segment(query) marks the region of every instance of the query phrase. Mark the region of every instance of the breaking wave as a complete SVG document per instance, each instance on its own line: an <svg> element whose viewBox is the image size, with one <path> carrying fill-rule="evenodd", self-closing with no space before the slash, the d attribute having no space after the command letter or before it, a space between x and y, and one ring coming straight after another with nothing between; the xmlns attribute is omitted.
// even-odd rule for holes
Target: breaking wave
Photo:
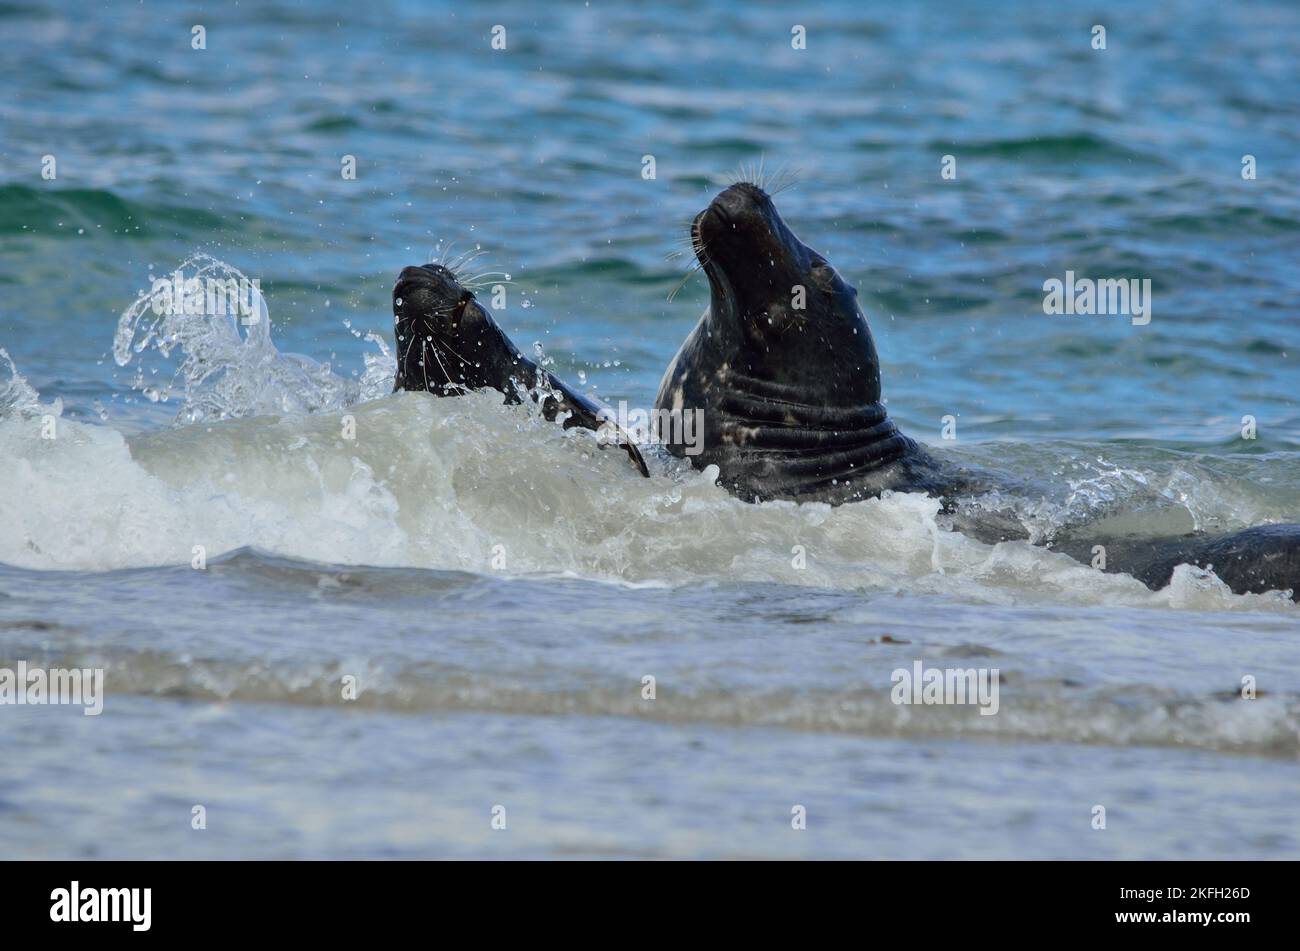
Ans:
<svg viewBox="0 0 1300 951"><path fill-rule="evenodd" d="M1019 541L990 546L944 528L936 499L902 493L848 506L742 503L714 484L714 478L666 457L651 457L653 479L639 478L621 452L603 450L590 432L548 424L531 405L505 406L493 392L439 400L420 393L390 394L393 360L379 334L360 380L345 379L327 365L278 351L272 342L270 315L259 292L254 320L154 312L147 294L122 313L113 353L141 392L179 405L174 427L128 436L107 426L57 419L57 439L41 431L58 407L37 415L38 396L11 365L0 391L0 492L0 562L35 569L112 569L189 562L200 547L208 558L245 547L319 562L563 576L630 584L770 582L845 590L907 590L1006 603L1030 601L1219 609L1294 610L1284 595L1234 596L1208 572L1181 568L1169 589L1153 593L1130 577L1102 574L1061 555ZM1247 524L1272 514L1267 498L1233 496L1233 481L1196 464L1130 461L1121 466L1035 446L1037 464L1065 486L1061 498L1034 501L979 498L970 504L1016 508L1031 533L1044 538L1056 526L1099 514L1146 518L1152 498L1165 505L1159 518L1190 526ZM242 278L241 272L207 255L183 263L199 277ZM1290 504L1296 486L1285 483L1276 497L1278 511ZM1084 470L1071 479L1058 476L1070 466Z"/></svg>

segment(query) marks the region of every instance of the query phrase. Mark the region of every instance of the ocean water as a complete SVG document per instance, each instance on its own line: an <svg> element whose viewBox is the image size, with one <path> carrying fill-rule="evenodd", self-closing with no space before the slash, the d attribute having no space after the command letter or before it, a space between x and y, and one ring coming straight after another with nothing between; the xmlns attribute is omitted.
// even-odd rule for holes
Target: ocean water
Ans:
<svg viewBox="0 0 1300 951"><path fill-rule="evenodd" d="M463 857L1300 858L1300 608L1284 594L1234 596L1209 573L1182 568L1160 593L1022 542L990 546L943 529L936 501L906 493L841 507L739 503L703 474L659 457L641 480L622 456L486 394L445 401L391 390L391 285L402 266L481 250L472 269L498 272L508 301L496 318L526 352L538 343L557 374L608 401L650 406L664 368L708 301L703 281L679 255L690 219L743 164L795 179L776 200L791 227L857 286L882 356L885 399L903 431L953 457L1056 486L1049 496L1006 500L1036 538L1096 519L1144 531L1222 530L1300 518L1300 8L1285 2L1202 3L800 4L797 11L705 1L641 9L523 4L0 4L0 664L104 669L104 709L0 705L0 857ZM176 268L260 281L256 324L208 314L158 320L140 296ZM1043 314L1043 281L1075 274L1152 280L1152 321ZM999 670L999 709L894 704L892 674L915 664Z"/></svg>

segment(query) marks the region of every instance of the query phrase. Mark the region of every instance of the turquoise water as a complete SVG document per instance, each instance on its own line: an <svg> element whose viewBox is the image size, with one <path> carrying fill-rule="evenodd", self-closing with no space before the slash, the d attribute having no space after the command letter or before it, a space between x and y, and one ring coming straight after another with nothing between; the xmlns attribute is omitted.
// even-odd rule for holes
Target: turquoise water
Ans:
<svg viewBox="0 0 1300 951"><path fill-rule="evenodd" d="M1020 543L989 546L940 530L935 503L908 495L843 507L741 504L693 472L659 459L648 482L580 437L487 398L390 397L390 288L402 266L481 248L475 268L509 274L500 322L525 351L540 342L556 373L607 400L650 405L666 364L707 303L705 284L679 255L691 217L745 164L795 179L776 200L790 226L857 286L881 354L885 399L902 429L941 452L1059 486L1057 495L1014 503L1036 535L1097 518L1171 532L1300 520L1300 10L1289 4L821 4L751 9L710 2L640 10L578 5L301 4L183 9L161 4L0 4L0 8L0 661L104 667L106 713L0 706L0 733L12 764L0 793L0 855L1295 857L1300 853L1300 614L1284 596L1234 596L1205 573L1182 571L1163 593ZM159 342L122 316L148 285L201 253L198 265L259 280L268 318L251 331L196 317ZM889 673L916 661L1002 670L1001 712L893 705ZM1043 314L1043 281L1076 275L1151 279L1152 320ZM339 681L350 674L363 686L357 701L340 701ZM209 806L209 829L190 828L192 805ZM790 829L792 805L808 807L808 829ZM1258 700L1237 698L1246 675L1259 680ZM806 26L807 50L791 49L791 25ZM1093 24L1107 26L1107 49L1090 48ZM1090 828L1094 805L1107 805L1108 829ZM496 804L510 813L506 831L488 825Z"/></svg>

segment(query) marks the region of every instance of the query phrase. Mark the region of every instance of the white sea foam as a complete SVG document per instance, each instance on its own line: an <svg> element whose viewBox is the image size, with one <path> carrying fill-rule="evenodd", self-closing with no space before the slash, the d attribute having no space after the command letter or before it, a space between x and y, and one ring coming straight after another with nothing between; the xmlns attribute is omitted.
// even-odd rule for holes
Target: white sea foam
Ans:
<svg viewBox="0 0 1300 951"><path fill-rule="evenodd" d="M731 497L707 475L658 459L653 479L641 479L618 450L600 448L586 431L566 431L488 392L442 401L412 392L317 415L263 416L196 424L127 438L107 427L60 420L57 439L42 439L39 417L0 420L0 509L0 561L29 568L102 569L188 562L200 544L208 557L246 546L299 558L337 563L554 574L621 582L763 581L841 589L906 589L1007 603L1019 600L1203 608L1290 607L1277 597L1234 597L1212 578L1181 574L1169 589L1154 594L1131 578L1100 572L1022 541L990 546L938 527L938 501L907 493L846 506L744 503ZM354 419L355 439L344 438L344 414Z"/></svg>

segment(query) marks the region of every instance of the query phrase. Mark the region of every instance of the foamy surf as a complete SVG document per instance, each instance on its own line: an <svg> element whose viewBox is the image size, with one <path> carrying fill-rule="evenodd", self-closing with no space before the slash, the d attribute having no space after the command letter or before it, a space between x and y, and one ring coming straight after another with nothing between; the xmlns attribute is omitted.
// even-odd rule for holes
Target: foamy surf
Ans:
<svg viewBox="0 0 1300 951"><path fill-rule="evenodd" d="M1019 601L1215 609L1292 610L1282 595L1234 596L1206 572L1181 568L1170 588L1154 593L1129 577L1099 573L1062 555L1019 541L990 546L938 526L938 501L908 493L841 507L738 502L703 474L661 460L654 479L637 478L620 452L603 450L585 432L566 432L520 407L502 406L498 396L484 392L448 401L404 393L347 408L346 413L247 418L191 425L126 437L109 427L59 420L57 439L41 439L41 416L13 417L0 421L0 452L11 461L0 473L0 561L23 567L92 570L189 563L199 545L208 558L246 546L301 559L346 564L567 576L626 583L769 582L844 590L912 590L1007 603Z"/></svg>
<svg viewBox="0 0 1300 951"><path fill-rule="evenodd" d="M505 406L494 392L439 400L420 393L389 394L393 361L380 336L357 380L274 347L269 309L258 291L251 322L232 315L158 313L146 292L121 315L114 345L115 359L132 370L135 389L179 406L174 427L130 436L104 426L57 418L55 438L47 438L56 405L41 413L38 396L9 362L0 452L11 463L0 470L0 562L33 569L96 570L183 564L247 547L295 558L330 563L577 578L625 584L771 583L848 591L908 591L1002 604L1049 603L1211 610L1295 611L1284 593L1235 596L1209 572L1180 567L1171 585L1156 593L1124 575L1105 574L1025 541L987 545L946 529L937 499L903 493L843 506L739 502L703 474L668 456L650 454L654 478L638 479L621 452L601 448L591 433L548 424L532 405ZM966 505L1010 508L1036 539L1088 517L1159 519L1172 526L1232 525L1259 514L1259 502L1226 497L1222 484L1181 464L1151 469L1109 463L1103 456L1062 459L1047 451L1037 464L1068 469L1059 499L979 498ZM241 271L202 254L184 261L177 270L226 279L243 279ZM1284 485L1281 505L1295 488Z"/></svg>

